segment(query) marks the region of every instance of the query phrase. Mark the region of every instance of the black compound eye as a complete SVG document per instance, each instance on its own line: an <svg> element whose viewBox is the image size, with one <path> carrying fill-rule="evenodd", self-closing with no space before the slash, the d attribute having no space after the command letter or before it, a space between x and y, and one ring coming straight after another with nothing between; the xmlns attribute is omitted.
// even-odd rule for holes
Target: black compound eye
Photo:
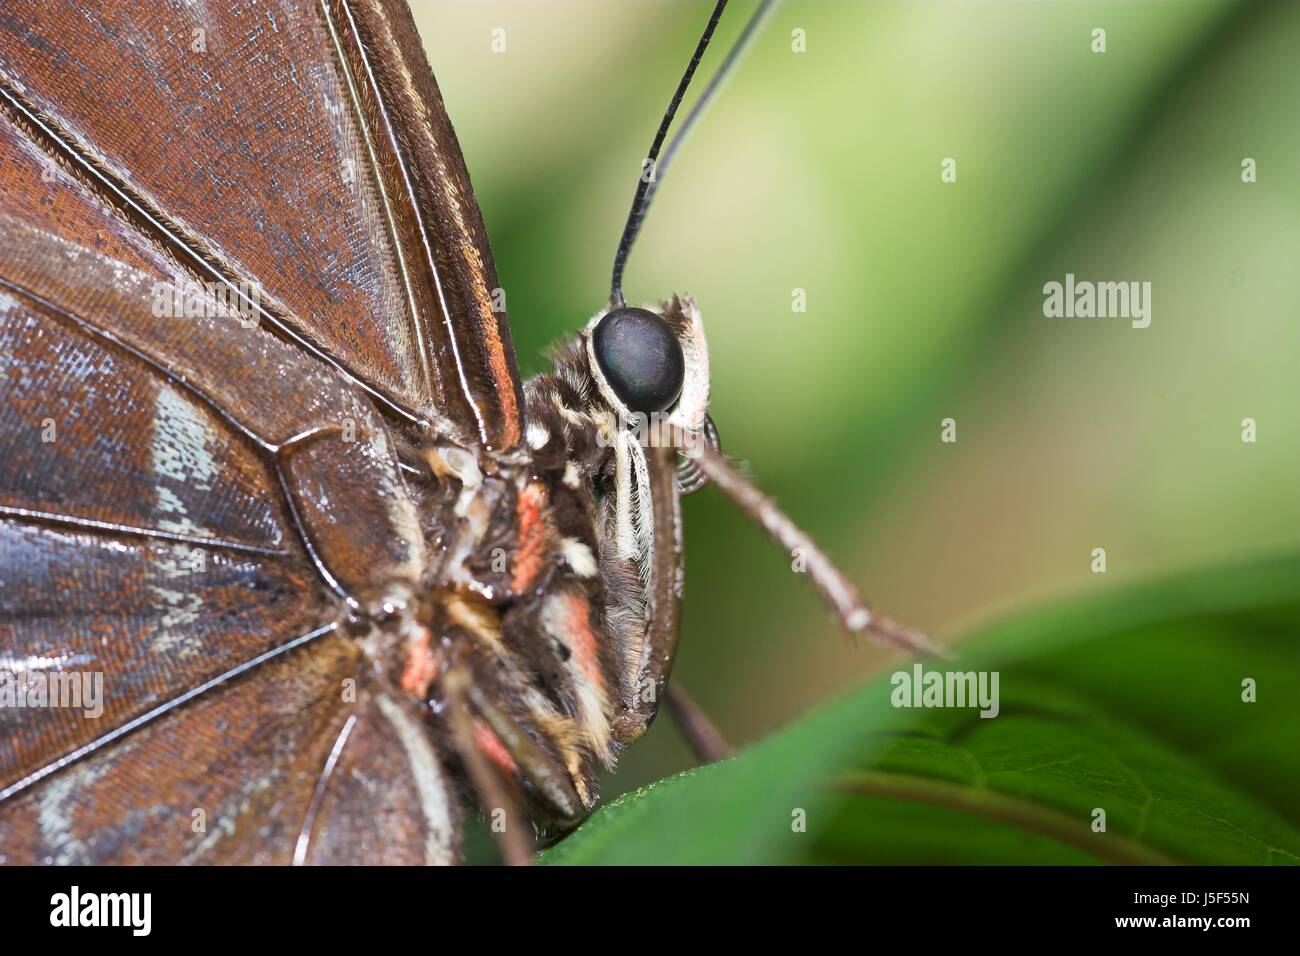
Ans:
<svg viewBox="0 0 1300 956"><path fill-rule="evenodd" d="M593 334L594 352L602 372L620 400L633 412L652 413L664 411L676 401L682 390L685 374L685 362L680 344L666 322L654 313L644 309L626 307L613 310L602 317Z"/></svg>

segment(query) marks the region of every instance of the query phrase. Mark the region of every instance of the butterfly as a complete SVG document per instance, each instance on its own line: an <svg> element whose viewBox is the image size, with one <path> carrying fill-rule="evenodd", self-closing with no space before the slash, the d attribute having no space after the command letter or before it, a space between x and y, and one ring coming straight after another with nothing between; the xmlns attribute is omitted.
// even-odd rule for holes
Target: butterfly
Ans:
<svg viewBox="0 0 1300 956"><path fill-rule="evenodd" d="M621 269L676 140L660 158L666 132L726 3L718 2L648 155L656 175L639 178L606 306L554 355L554 370L521 382L488 240L464 162L408 8L390 0L241 0L215 5L46 0L5 4L0 23L0 859L25 863L449 863L459 860L467 806L501 818L505 859L526 862L535 841L574 827L597 804L597 774L645 732L669 689L683 589L680 496L711 482L757 518L783 547L805 549L811 578L848 628L923 649L924 639L872 612L809 539L722 456L708 411L708 356L699 307L685 295L643 309L625 303Z"/></svg>

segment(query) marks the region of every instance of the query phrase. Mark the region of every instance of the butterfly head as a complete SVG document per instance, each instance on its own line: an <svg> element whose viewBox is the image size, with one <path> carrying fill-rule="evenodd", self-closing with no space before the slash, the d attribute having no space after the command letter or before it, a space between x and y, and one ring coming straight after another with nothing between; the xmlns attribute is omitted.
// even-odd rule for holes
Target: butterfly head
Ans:
<svg viewBox="0 0 1300 956"><path fill-rule="evenodd" d="M646 443L667 442L689 454L694 441L705 428L709 391L708 353L699 311L691 297L674 297L656 309L618 306L599 314L588 323L581 336L588 371L603 402L622 425L639 431Z"/></svg>

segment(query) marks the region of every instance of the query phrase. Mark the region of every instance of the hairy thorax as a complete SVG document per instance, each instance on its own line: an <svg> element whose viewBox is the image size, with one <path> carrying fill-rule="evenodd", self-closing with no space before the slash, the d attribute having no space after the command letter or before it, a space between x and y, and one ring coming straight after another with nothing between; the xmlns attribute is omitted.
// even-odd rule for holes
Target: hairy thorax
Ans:
<svg viewBox="0 0 1300 956"><path fill-rule="evenodd" d="M519 784L536 823L571 823L595 805L598 770L612 766L622 743L618 730L634 680L644 615L639 568L616 553L616 464L608 430L613 426L578 369L561 358L555 374L535 378L526 385L529 423L525 448L511 457L489 458L456 446L430 446L420 453L431 477L419 506L432 560L416 593L393 595L389 624L371 638L372 659L385 659L390 679L428 708L435 723L445 705L441 678L453 667L467 674L476 747L502 772ZM537 766L519 766L522 760L561 770L570 795L539 783Z"/></svg>

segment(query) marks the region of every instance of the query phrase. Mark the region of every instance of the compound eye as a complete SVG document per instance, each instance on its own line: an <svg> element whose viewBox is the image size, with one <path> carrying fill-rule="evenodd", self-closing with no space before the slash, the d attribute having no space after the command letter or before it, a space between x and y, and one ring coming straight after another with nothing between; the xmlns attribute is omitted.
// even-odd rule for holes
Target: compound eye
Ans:
<svg viewBox="0 0 1300 956"><path fill-rule="evenodd" d="M665 321L654 313L644 309L626 307L613 310L602 317L593 333L594 352L602 372L618 397L631 411L648 414L665 411L676 401L683 387L685 375L685 361L679 342Z"/></svg>

